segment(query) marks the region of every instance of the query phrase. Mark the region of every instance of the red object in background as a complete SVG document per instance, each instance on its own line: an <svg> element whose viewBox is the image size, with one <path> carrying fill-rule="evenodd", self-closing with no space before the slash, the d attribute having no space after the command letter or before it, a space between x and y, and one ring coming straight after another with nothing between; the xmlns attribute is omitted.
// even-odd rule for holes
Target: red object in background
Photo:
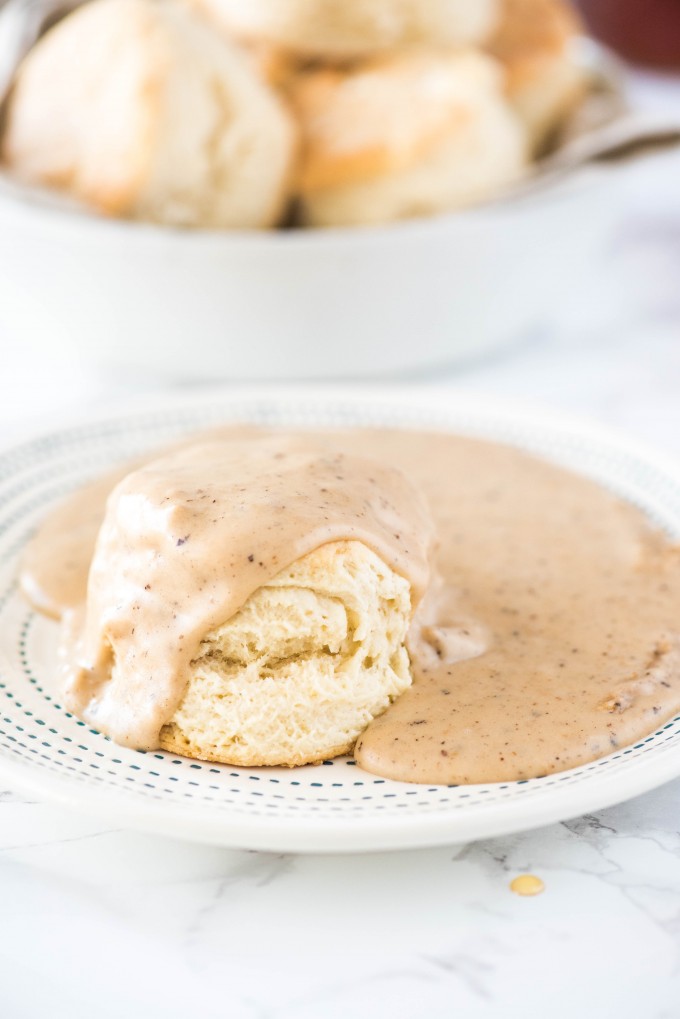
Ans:
<svg viewBox="0 0 680 1019"><path fill-rule="evenodd" d="M631 61L668 69L680 69L680 0L577 0L592 33Z"/></svg>

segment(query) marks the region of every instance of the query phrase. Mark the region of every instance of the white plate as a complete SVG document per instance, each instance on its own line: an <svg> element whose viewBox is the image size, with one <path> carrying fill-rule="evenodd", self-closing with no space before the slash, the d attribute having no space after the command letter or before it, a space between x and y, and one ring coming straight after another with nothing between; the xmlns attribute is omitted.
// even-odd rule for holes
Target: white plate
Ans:
<svg viewBox="0 0 680 1019"><path fill-rule="evenodd" d="M539 826L622 801L680 775L680 716L636 744L588 765L558 775L521 782L458 787L409 785L376 778L345 758L297 769L245 769L199 763L165 754L123 750L69 714L50 690L55 658L56 626L29 610L16 587L16 561L30 533L50 505L78 483L141 450L161 444L178 434L231 418L291 424L387 424L452 430L515 444L594 477L644 508L656 522L680 538L680 468L592 426L501 407L498 403L414 389L349 396L335 390L258 390L235 394L202 394L200 399L157 401L143 411L69 427L0 454L0 778L36 794L106 818L110 822L203 842L276 851L360 851L457 843Z"/></svg>

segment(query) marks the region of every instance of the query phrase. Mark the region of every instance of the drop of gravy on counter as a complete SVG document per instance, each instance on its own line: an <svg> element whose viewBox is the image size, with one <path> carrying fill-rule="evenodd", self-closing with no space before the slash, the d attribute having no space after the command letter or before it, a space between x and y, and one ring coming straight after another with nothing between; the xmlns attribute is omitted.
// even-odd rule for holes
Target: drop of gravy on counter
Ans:
<svg viewBox="0 0 680 1019"><path fill-rule="evenodd" d="M531 874L524 874L516 877L510 884L510 890L516 894L523 897L528 897L535 896L542 893L545 889L545 885L541 878Z"/></svg>
<svg viewBox="0 0 680 1019"><path fill-rule="evenodd" d="M324 451L362 457L399 468L426 497L437 530L433 572L438 579L418 610L408 640L414 675L413 685L364 731L355 748L357 763L370 772L400 781L447 785L521 780L563 771L606 755L648 734L680 710L680 558L677 548L650 527L642 513L592 481L503 445L438 433L386 430L306 433L297 440ZM86 549L74 556L80 516L90 524L82 531L91 548L95 509L91 491L80 510L71 502L64 539L48 521L28 552L22 584L38 608L58 614L61 549L82 564L89 560ZM71 571L67 603L78 586ZM280 554L290 562L290 548Z"/></svg>

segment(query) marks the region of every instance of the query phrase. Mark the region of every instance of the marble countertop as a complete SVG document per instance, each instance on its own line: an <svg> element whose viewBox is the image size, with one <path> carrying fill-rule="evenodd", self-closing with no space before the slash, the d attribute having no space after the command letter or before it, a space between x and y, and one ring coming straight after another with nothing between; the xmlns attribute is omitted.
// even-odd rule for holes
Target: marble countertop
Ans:
<svg viewBox="0 0 680 1019"><path fill-rule="evenodd" d="M619 807L525 834L445 849L375 855L308 857L205 848L110 827L0 788L0 1015L5 1019L112 1017L228 1019L394 1019L468 1017L602 1017L668 1019L680 1016L680 780ZM514 349L436 380L441 384L526 400L595 418L680 457L680 155L654 159L629 177L618 223L601 263L592 267L589 285L540 334L518 339ZM101 382L95 387L69 364L40 369L26 352L12 349L0 380L0 430L9 439L74 405L84 408L120 393ZM641 102L680 109L680 85L639 77L635 84ZM546 891L531 899L512 894L509 882L524 871L541 876Z"/></svg>

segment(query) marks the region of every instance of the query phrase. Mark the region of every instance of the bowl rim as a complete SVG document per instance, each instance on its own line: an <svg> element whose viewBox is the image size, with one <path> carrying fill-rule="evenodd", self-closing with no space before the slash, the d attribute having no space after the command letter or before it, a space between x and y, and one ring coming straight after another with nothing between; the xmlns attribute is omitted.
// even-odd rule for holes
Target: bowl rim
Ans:
<svg viewBox="0 0 680 1019"><path fill-rule="evenodd" d="M453 230L511 218L526 207L539 208L567 199L576 189L580 192L611 177L613 169L602 164L590 164L565 174L562 179L518 194L501 195L490 201L439 215L383 224L301 229L251 229L185 228L164 224L104 216L95 211L52 200L47 190L26 188L0 172L0 226L8 226L11 218L35 223L41 230L82 237L153 246L159 243L187 249L202 247L227 249L245 247L261 250L322 249L327 246L355 248L358 240L363 244L384 244L402 238L415 240L449 234Z"/></svg>

